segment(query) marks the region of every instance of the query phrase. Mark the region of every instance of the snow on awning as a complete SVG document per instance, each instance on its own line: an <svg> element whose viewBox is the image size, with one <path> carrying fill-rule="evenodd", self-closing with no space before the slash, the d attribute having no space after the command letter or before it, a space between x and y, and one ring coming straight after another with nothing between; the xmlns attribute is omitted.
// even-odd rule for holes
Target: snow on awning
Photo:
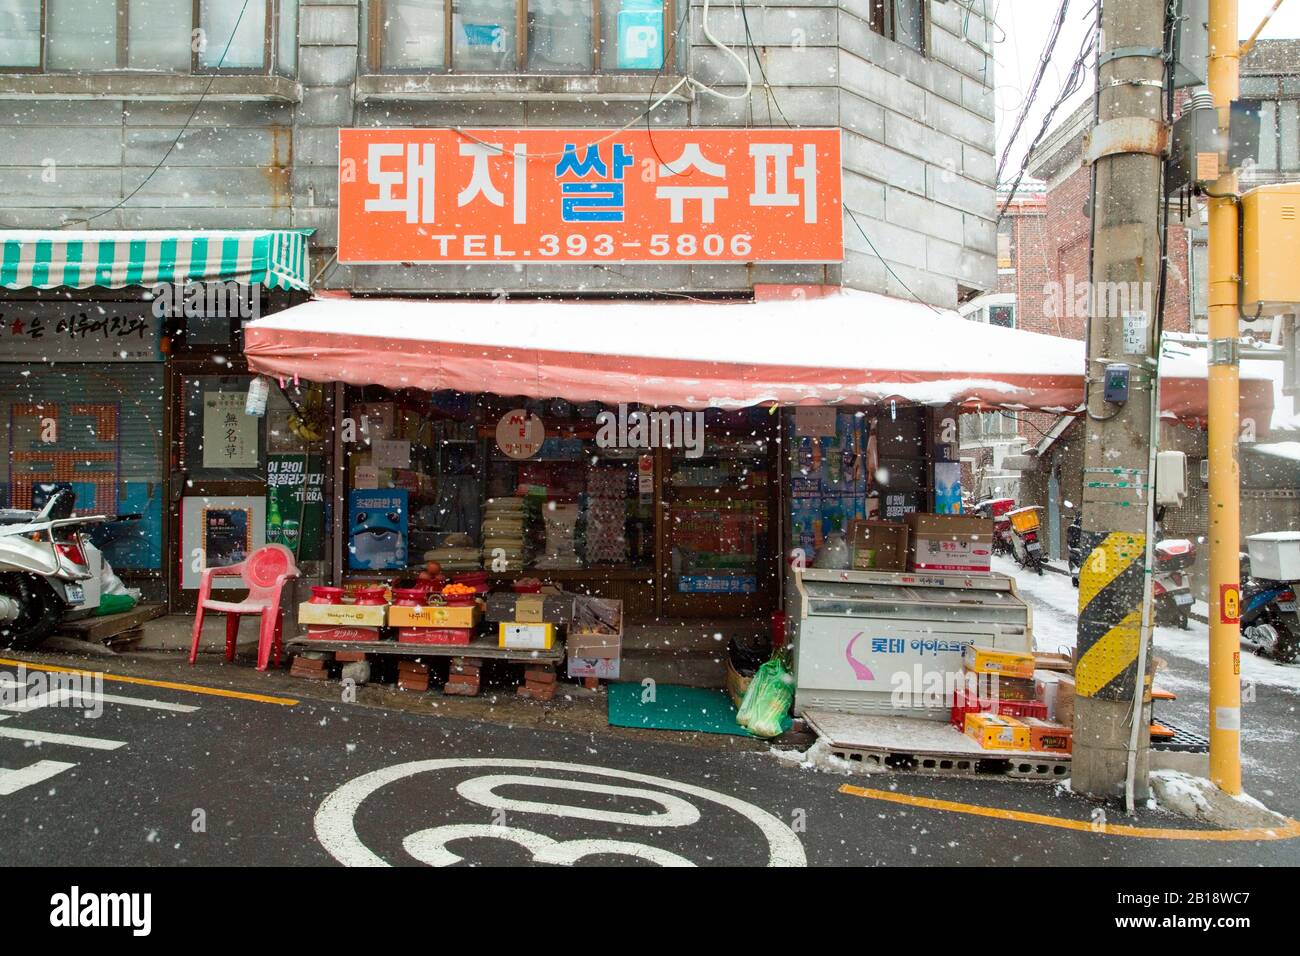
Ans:
<svg viewBox="0 0 1300 956"><path fill-rule="evenodd" d="M105 288L222 280L235 281L283 289L308 291L308 230L223 230L199 231L136 230L17 230L0 232L0 287L8 289Z"/></svg>
<svg viewBox="0 0 1300 956"><path fill-rule="evenodd" d="M1254 452L1295 462L1300 463L1300 441L1286 441L1288 442L1265 443L1242 446Z"/></svg>
<svg viewBox="0 0 1300 956"><path fill-rule="evenodd" d="M251 323L245 330L245 352L252 370L270 375L433 391L443 389L579 401L638 402L653 406L734 408L765 404L869 404L893 399L924 404L1071 412L1083 399L1084 346L1082 342L966 321L954 312L937 312L922 304L865 292L846 291L823 298L743 303L591 301L493 303L458 300L317 299ZM1205 413L1205 362L1178 356L1178 378L1164 380L1165 408L1181 417Z"/></svg>

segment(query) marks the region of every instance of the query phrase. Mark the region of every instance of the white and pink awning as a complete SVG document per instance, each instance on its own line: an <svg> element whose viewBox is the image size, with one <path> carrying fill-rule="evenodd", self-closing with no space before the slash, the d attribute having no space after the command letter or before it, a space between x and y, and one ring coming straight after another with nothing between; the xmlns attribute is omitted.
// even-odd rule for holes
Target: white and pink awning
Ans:
<svg viewBox="0 0 1300 956"><path fill-rule="evenodd" d="M248 324L244 350L252 370L273 376L434 391L444 389L575 401L636 402L656 407L735 408L766 404L871 404L889 400L980 409L1077 410L1083 400L1083 342L981 324L913 302L865 292L846 291L820 298L733 303L711 302L564 301L495 303L478 301L320 298ZM1162 387L1165 413L1192 420L1204 416L1206 392L1205 358L1190 354L1166 356ZM1265 422L1271 405L1271 384L1243 379L1243 415L1260 400Z"/></svg>

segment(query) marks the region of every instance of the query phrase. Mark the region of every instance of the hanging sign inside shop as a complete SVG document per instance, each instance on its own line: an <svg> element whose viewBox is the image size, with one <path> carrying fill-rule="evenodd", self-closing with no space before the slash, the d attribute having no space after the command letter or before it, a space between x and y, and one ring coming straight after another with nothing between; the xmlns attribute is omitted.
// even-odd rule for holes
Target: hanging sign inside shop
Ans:
<svg viewBox="0 0 1300 956"><path fill-rule="evenodd" d="M0 362L139 362L162 361L161 341L163 320L152 315L147 303L77 302L57 301L7 302L0 306Z"/></svg>
<svg viewBox="0 0 1300 956"><path fill-rule="evenodd" d="M339 222L338 260L345 263L417 262L421 263L730 262L839 262L843 257L839 129L645 129L622 130L578 129L340 129Z"/></svg>
<svg viewBox="0 0 1300 956"><path fill-rule="evenodd" d="M259 464L258 451L259 419L245 414L247 392L207 391L203 397L203 468L210 469L256 468Z"/></svg>
<svg viewBox="0 0 1300 956"><path fill-rule="evenodd" d="M496 431L497 444L502 453L513 459L527 459L536 455L543 445L546 435L544 425L540 417L528 413L526 409L515 409L505 414L498 423Z"/></svg>

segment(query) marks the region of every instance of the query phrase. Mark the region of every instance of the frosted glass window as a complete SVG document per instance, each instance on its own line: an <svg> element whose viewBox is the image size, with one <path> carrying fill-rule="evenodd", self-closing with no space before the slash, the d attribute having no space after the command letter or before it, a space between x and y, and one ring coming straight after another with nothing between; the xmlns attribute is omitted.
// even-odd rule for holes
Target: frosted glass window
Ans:
<svg viewBox="0 0 1300 956"><path fill-rule="evenodd" d="M202 48L198 55L200 66L206 69L224 68L229 69L245 68L262 69L265 65L266 3L252 0L246 5L225 0L200 0L200 28L202 32Z"/></svg>
<svg viewBox="0 0 1300 956"><path fill-rule="evenodd" d="M383 0L380 26L382 70L440 70L445 68L445 3L441 0Z"/></svg>
<svg viewBox="0 0 1300 956"><path fill-rule="evenodd" d="M28 67L39 68L41 52L40 0L0 0L0 67Z"/></svg>
<svg viewBox="0 0 1300 956"><path fill-rule="evenodd" d="M290 76L296 75L297 66L298 12L298 0L279 0L276 61L279 71Z"/></svg>
<svg viewBox="0 0 1300 956"><path fill-rule="evenodd" d="M453 21L453 67L458 73L510 73L518 71L516 5L514 0L455 0Z"/></svg>
<svg viewBox="0 0 1300 956"><path fill-rule="evenodd" d="M192 7L190 0L130 0L128 35L128 65L133 69L189 73L191 65L191 29Z"/></svg>
<svg viewBox="0 0 1300 956"><path fill-rule="evenodd" d="M118 64L117 5L116 0L48 0L47 20L48 32L47 67L52 70L102 70L115 68Z"/></svg>
<svg viewBox="0 0 1300 956"><path fill-rule="evenodd" d="M528 0L528 70L535 72L556 72L589 73L593 66L592 8L590 0Z"/></svg>
<svg viewBox="0 0 1300 956"><path fill-rule="evenodd" d="M602 0L601 17L602 71L650 70L657 71L663 67L665 52L670 42L665 23L665 7L662 0Z"/></svg>

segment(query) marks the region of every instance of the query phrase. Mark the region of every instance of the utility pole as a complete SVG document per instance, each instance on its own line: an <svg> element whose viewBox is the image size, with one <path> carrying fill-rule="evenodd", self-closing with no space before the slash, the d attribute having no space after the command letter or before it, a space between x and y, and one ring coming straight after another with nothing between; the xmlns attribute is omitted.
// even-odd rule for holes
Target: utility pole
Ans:
<svg viewBox="0 0 1300 956"><path fill-rule="evenodd" d="M1145 672L1139 674L1139 653L1149 632L1143 628L1143 603L1149 584L1146 568L1148 500L1155 488L1150 459L1156 379L1159 317L1155 313L1161 264L1160 222L1166 214L1161 188L1165 126L1165 64L1166 0L1104 0L1101 13L1104 44L1099 59L1098 117L1084 154L1093 167L1091 300L1086 381L1085 468L1083 484L1083 563L1080 582L1072 784L1076 791L1104 798L1124 795L1132 738L1139 740L1135 759L1133 796L1140 800L1148 795L1150 699L1149 686L1150 653L1141 654Z"/></svg>
<svg viewBox="0 0 1300 956"><path fill-rule="evenodd" d="M1226 161L1219 166L1223 173L1207 197L1209 220L1208 261L1209 281L1209 399L1208 414L1210 590L1209 594L1210 778L1223 792L1234 795L1242 793L1240 755L1240 480L1238 454L1239 422L1239 208L1237 204L1238 178ZM1210 0L1208 84L1218 116L1218 128L1225 133L1229 129L1231 105L1239 94L1238 0Z"/></svg>

